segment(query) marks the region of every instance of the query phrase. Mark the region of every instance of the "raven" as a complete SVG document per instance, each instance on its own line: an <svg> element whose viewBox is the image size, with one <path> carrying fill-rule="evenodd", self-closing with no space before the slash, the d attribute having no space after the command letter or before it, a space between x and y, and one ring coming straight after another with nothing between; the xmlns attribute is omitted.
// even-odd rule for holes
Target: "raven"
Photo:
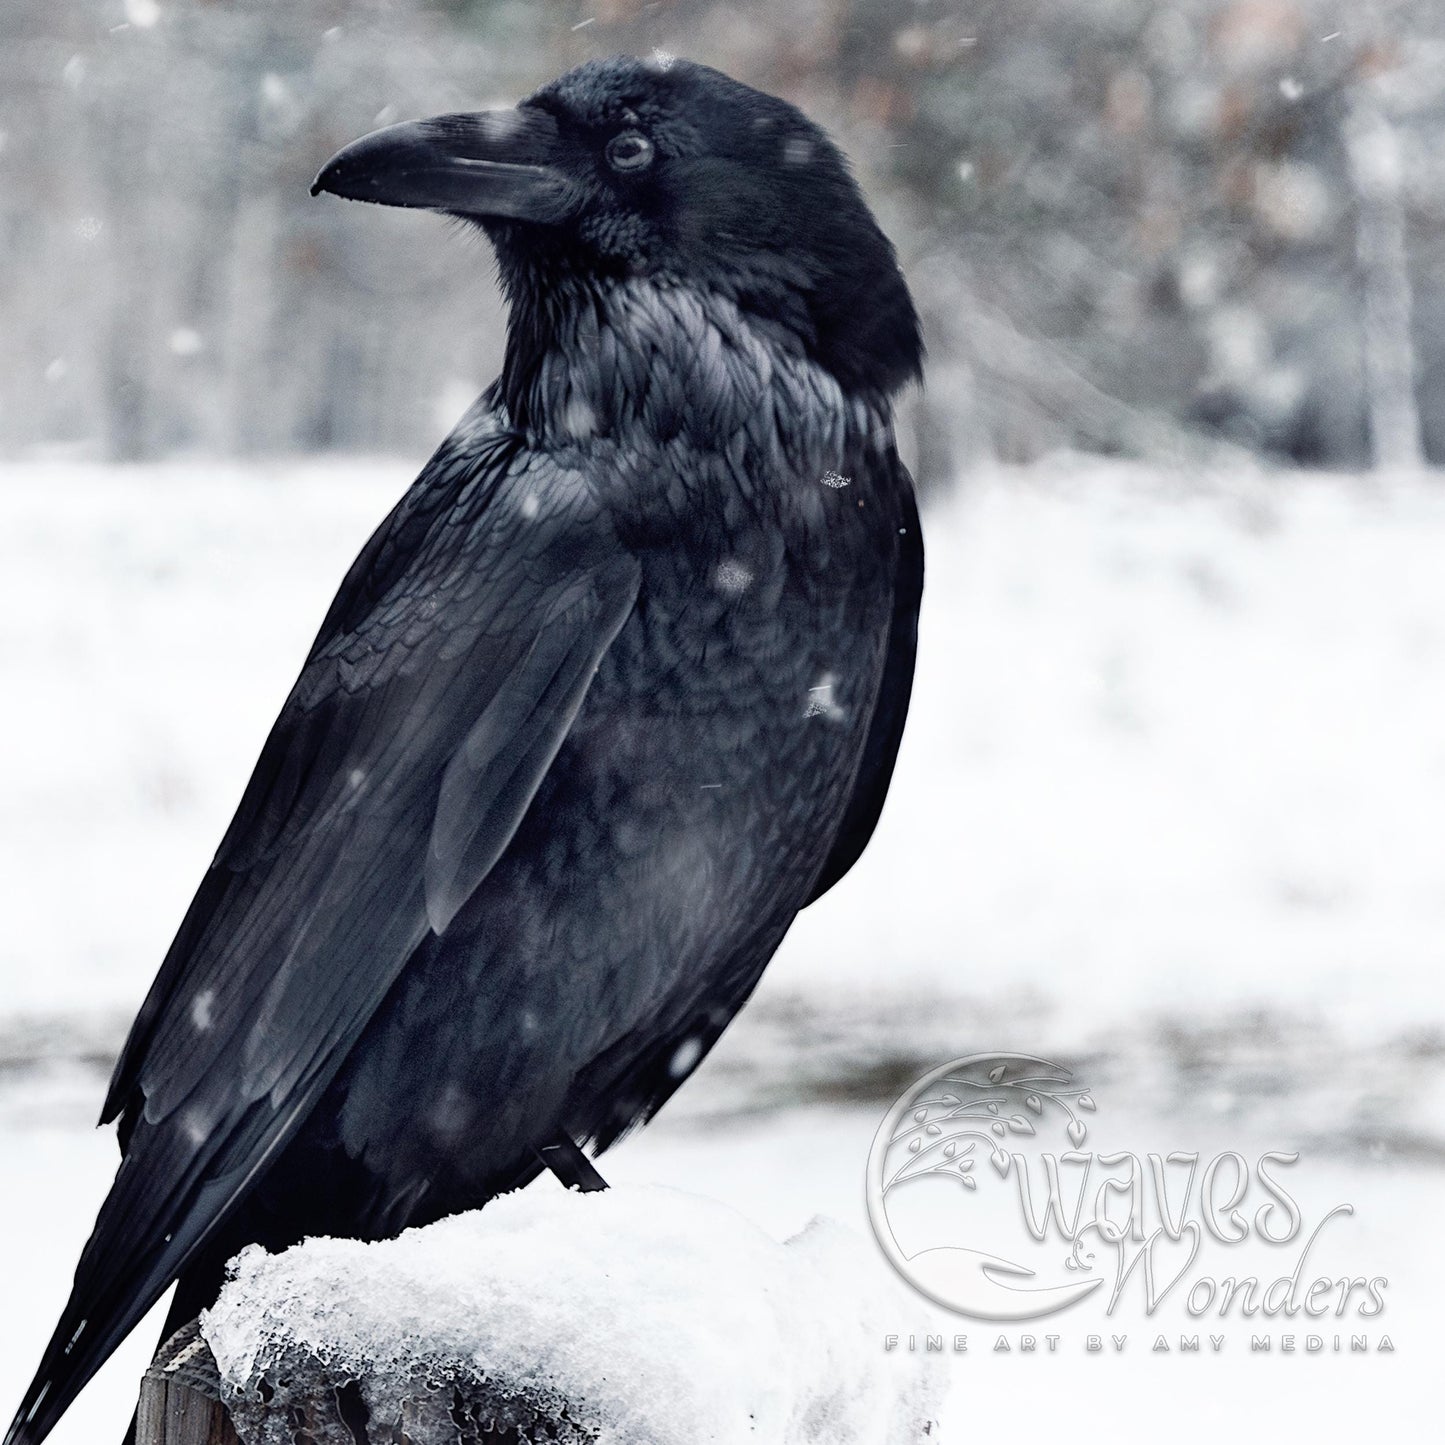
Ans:
<svg viewBox="0 0 1445 1445"><path fill-rule="evenodd" d="M552 1167L567 1183L600 1184L579 1144L600 1151L659 1108L705 1055L750 993L796 914L850 869L875 829L909 704L924 563L912 483L894 448L892 396L922 370L918 319L894 254L833 142L795 107L698 64L620 57L581 65L511 109L391 125L344 148L318 174L312 193L436 210L479 226L492 242L510 315L503 373L447 438L350 568L116 1064L101 1122L117 1121L123 1161L78 1265L73 1292L5 1444L38 1445L97 1368L174 1280L173 1328L213 1301L229 1257L253 1241L275 1250L316 1234L376 1239L482 1203Z"/></svg>

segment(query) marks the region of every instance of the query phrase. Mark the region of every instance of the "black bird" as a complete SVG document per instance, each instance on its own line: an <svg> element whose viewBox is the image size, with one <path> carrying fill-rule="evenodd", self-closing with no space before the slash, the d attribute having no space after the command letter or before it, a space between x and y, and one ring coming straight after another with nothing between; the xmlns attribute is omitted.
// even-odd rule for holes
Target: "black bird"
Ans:
<svg viewBox="0 0 1445 1445"><path fill-rule="evenodd" d="M213 1301L228 1257L252 1241L277 1249L314 1234L377 1238L481 1204L552 1166L568 1183L599 1183L578 1142L600 1151L660 1107L709 1050L751 991L794 917L853 866L874 828L895 763L912 677L923 557L911 480L895 453L890 398L921 371L917 317L894 255L833 143L796 108L697 64L620 58L582 65L508 111L451 115L388 127L345 148L323 168L312 191L444 212L482 227L493 244L510 313L504 371L443 444L349 570L117 1063L101 1121L118 1120L123 1161L80 1260L73 1293L5 1443L38 1445L103 1361L174 1280L173 1327Z"/></svg>

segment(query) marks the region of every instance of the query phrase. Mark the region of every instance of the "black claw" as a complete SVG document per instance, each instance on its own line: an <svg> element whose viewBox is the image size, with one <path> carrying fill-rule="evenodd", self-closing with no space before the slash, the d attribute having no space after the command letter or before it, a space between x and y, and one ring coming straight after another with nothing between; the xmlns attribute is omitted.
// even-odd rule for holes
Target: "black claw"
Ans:
<svg viewBox="0 0 1445 1445"><path fill-rule="evenodd" d="M536 1154L564 1187L582 1192L595 1192L609 1187L593 1163L568 1135L559 1131L549 1142L537 1148Z"/></svg>

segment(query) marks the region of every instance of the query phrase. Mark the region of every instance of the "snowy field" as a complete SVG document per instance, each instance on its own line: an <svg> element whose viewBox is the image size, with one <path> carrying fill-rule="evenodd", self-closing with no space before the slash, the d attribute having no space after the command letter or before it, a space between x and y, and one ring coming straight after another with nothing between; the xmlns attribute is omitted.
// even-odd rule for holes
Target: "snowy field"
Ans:
<svg viewBox="0 0 1445 1445"><path fill-rule="evenodd" d="M955 1384L945 1438L1053 1424L1101 1440L1128 1414L1146 1431L1205 1441L1247 1418L1246 1436L1342 1440L1423 1399L1430 1357L1445 1341L1445 1269L1429 1225L1445 1198L1445 849L1445 484L1433 478L1377 482L1314 476L1216 477L1065 461L978 477L926 517L929 572L915 709L887 811L870 851L848 879L798 923L747 1014L661 1120L608 1158L609 1178L669 1183L730 1202L781 1238L821 1211L863 1231L862 1176L870 1138L892 1094L932 1063L977 1050L1026 1049L1073 1065L1132 1132L1120 1148L1300 1149L1316 1194L1356 1205L1340 1266L1393 1279L1387 1320L1397 1354L1251 1357L1247 1344L1199 1359L1150 1354L1151 1322L1133 1318L1123 1354L1088 1357L1068 1342L1110 1324L1080 1306L1055 1359L981 1349L998 1332L972 1323L970 1353L945 1361ZM183 465L137 470L38 464L0 469L0 659L7 685L0 764L0 862L6 926L0 933L0 1239L0 1406L19 1396L115 1160L113 1140L90 1131L111 1057L234 806L254 756L346 563L415 469L407 462L331 463L277 468ZM156 1325L141 1331L54 1436L58 1445L119 1438Z"/></svg>

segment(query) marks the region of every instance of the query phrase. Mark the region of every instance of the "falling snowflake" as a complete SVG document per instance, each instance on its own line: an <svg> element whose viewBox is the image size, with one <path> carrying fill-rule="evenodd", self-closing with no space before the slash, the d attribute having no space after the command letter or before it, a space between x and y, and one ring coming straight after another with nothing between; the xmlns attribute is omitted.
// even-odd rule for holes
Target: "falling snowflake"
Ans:
<svg viewBox="0 0 1445 1445"><path fill-rule="evenodd" d="M715 570L713 580L719 591L734 595L741 594L752 584L754 577L752 571L733 559L724 559Z"/></svg>
<svg viewBox="0 0 1445 1445"><path fill-rule="evenodd" d="M191 1013L191 1022L198 1032L206 1032L212 1027L213 1021L214 990L208 989L196 995L192 1002Z"/></svg>
<svg viewBox="0 0 1445 1445"><path fill-rule="evenodd" d="M562 423L567 434L575 441L584 441L595 435L599 428L598 420L595 410L585 398L574 393L569 396L563 408Z"/></svg>
<svg viewBox="0 0 1445 1445"><path fill-rule="evenodd" d="M692 1070L702 1056L702 1043L697 1037L689 1037L680 1044L674 1053L669 1064L669 1075L675 1079L685 1078Z"/></svg>
<svg viewBox="0 0 1445 1445"><path fill-rule="evenodd" d="M808 690L808 700L804 714L805 718L822 717L834 722L840 721L847 715L834 697L834 689L837 679L835 674L827 673L819 682Z"/></svg>

